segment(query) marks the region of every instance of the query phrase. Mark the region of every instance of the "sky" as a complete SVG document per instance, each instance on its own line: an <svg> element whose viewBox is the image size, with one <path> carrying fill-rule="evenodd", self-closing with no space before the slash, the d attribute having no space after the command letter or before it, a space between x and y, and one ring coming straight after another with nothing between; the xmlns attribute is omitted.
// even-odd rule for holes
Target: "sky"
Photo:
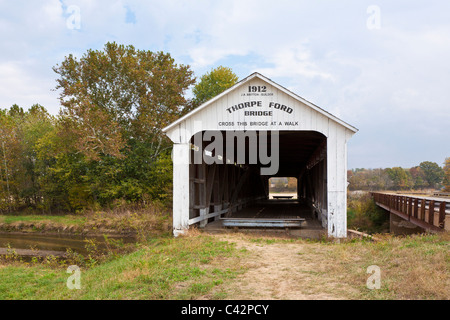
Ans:
<svg viewBox="0 0 450 320"><path fill-rule="evenodd" d="M359 129L358 133L348 141L348 169L361 168L414 167L425 161L433 161L442 166L446 158L450 156L450 2L446 1L317 0L313 1L293 0L161 0L157 1L55 0L0 0L0 108L5 109L16 103L25 109L38 102L52 114L57 115L60 108L56 86L57 74L51 69L71 54L80 57L89 49L101 50L108 41L134 46L138 49L169 52L178 64L189 65L197 78L221 65L229 67L242 79L254 72L258 72Z"/></svg>

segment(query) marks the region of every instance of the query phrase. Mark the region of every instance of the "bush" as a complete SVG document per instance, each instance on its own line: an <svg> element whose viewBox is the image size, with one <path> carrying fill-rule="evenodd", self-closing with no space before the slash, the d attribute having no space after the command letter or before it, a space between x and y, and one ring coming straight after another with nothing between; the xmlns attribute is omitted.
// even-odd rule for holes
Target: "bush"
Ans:
<svg viewBox="0 0 450 320"><path fill-rule="evenodd" d="M369 233L381 233L389 230L389 215L383 210L376 205L369 193L365 192L356 192L354 193L349 193L348 200L348 228L360 230Z"/></svg>

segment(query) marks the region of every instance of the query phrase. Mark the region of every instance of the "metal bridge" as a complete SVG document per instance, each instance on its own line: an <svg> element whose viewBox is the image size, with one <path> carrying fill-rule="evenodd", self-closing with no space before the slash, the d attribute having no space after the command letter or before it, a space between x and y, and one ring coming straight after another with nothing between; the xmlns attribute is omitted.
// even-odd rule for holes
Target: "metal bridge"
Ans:
<svg viewBox="0 0 450 320"><path fill-rule="evenodd" d="M416 196L395 194L393 193L381 193L373 192L371 194L376 204L380 207L423 229L430 232L435 232L450 231L450 201L444 198L436 197Z"/></svg>

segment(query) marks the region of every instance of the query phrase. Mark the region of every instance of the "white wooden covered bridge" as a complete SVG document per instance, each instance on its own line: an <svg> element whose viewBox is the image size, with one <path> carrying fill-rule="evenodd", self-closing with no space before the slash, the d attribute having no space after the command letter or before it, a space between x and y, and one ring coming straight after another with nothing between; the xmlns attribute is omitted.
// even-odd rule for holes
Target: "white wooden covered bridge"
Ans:
<svg viewBox="0 0 450 320"><path fill-rule="evenodd" d="M347 236L347 141L356 133L357 129L258 73L253 73L226 91L205 103L167 127L163 130L174 143L173 152L174 167L173 178L173 220L174 236L178 235L193 225L204 227L209 223L219 220L226 222L253 226L262 225L266 227L291 227L306 219L316 219L331 237L342 238ZM297 201L269 201L269 181L271 177L297 177ZM309 213L305 215L305 204Z"/></svg>

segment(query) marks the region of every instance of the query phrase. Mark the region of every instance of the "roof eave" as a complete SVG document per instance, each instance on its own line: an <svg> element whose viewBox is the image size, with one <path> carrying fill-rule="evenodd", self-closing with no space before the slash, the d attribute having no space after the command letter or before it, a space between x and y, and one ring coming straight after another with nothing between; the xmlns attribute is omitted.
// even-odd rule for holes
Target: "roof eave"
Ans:
<svg viewBox="0 0 450 320"><path fill-rule="evenodd" d="M232 91L243 85L247 82L257 77L258 78L269 83L271 85L288 95L301 102L320 113L332 120L345 127L356 134L359 130L358 129L340 119L323 109L287 89L268 78L257 72L256 72L243 79L231 87L220 94L209 100L163 129L161 130L165 133L193 115L202 110L211 104L220 99L227 94Z"/></svg>

